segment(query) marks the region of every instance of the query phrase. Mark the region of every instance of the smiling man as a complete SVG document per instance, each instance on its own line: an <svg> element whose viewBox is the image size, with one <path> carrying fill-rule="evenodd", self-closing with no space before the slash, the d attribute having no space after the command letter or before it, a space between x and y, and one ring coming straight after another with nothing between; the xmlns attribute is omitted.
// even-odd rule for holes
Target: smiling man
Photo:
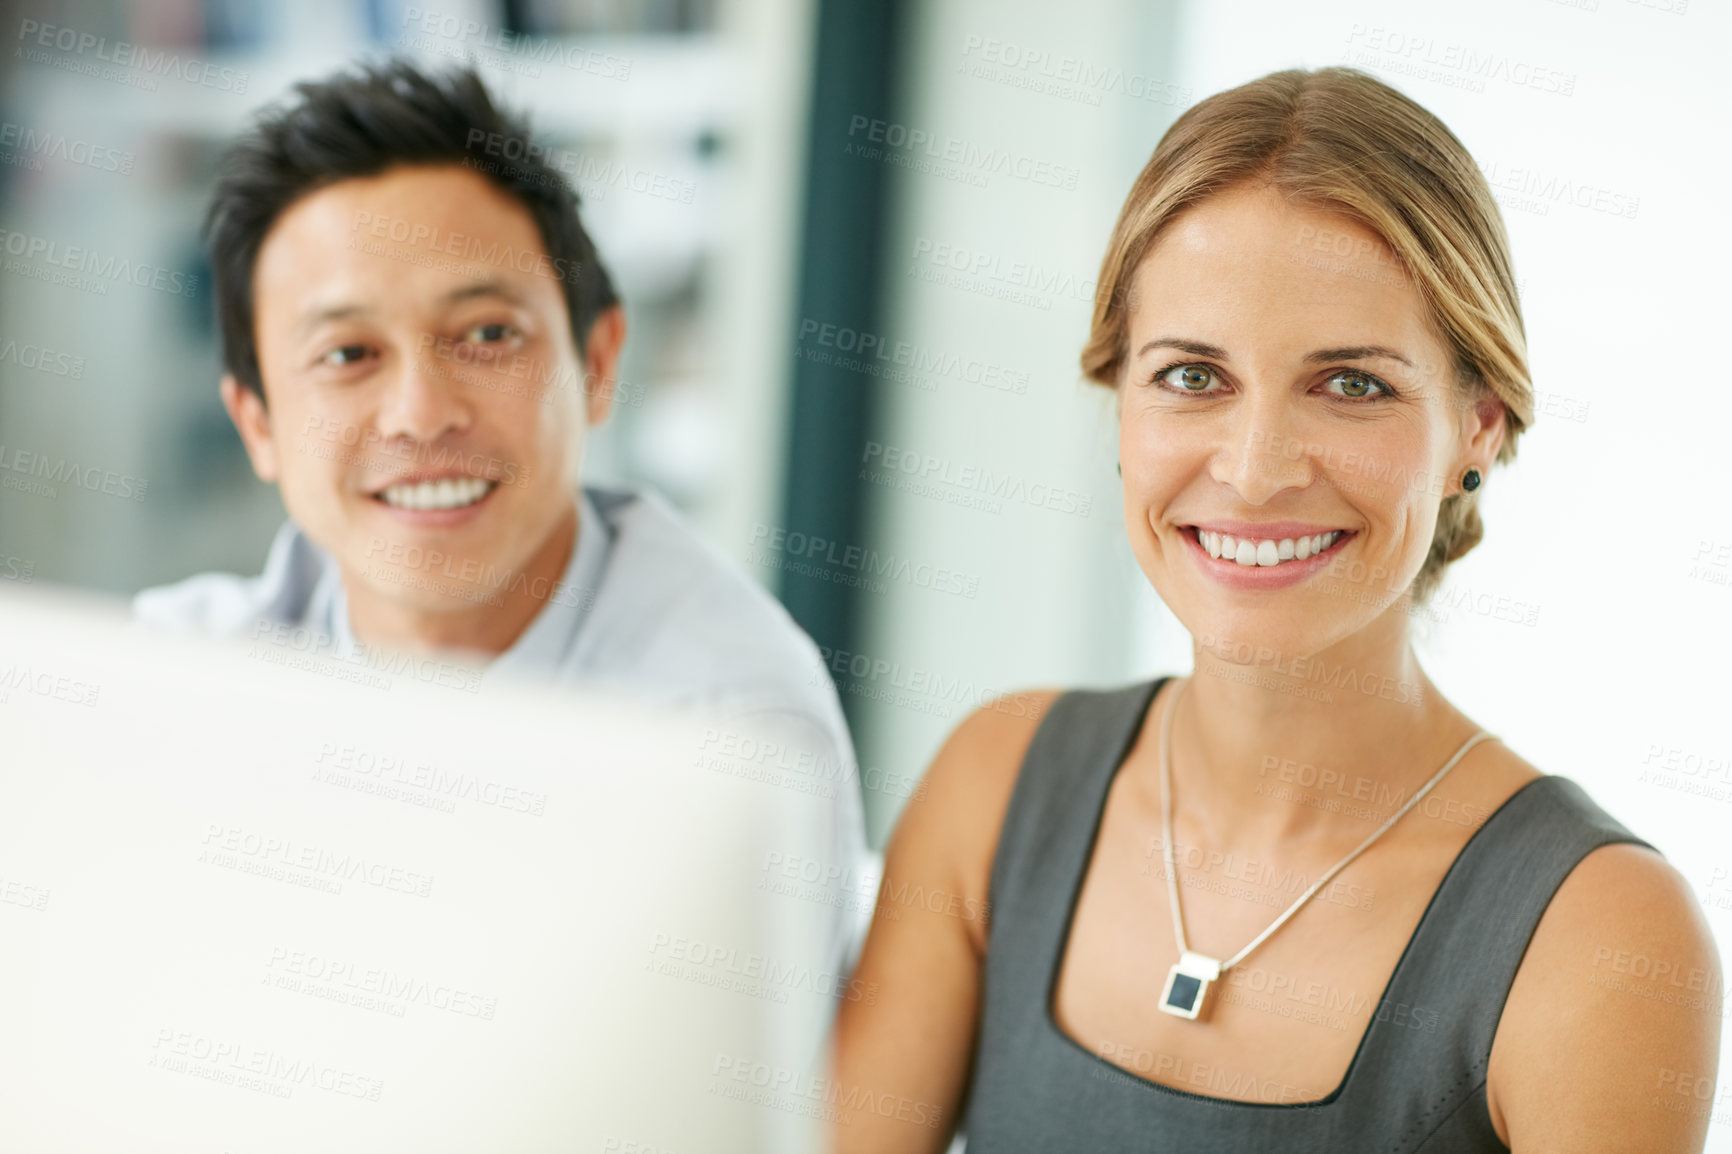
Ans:
<svg viewBox="0 0 1732 1154"><path fill-rule="evenodd" d="M401 63L298 86L296 97L263 113L255 130L232 148L206 220L223 343L222 399L259 477L278 486L288 515L257 578L210 573L139 594L134 611L150 624L230 635L302 630L338 659L363 651L461 655L507 674L626 692L659 705L696 708L798 736L804 760L834 787L827 836L835 866L851 872L865 846L848 730L815 648L773 598L728 565L651 494L580 487L578 477L585 432L608 416L626 324L619 301L578 216L576 196L530 142L525 125L497 108L473 71L431 78ZM850 937L839 914L833 926L839 966Z"/></svg>

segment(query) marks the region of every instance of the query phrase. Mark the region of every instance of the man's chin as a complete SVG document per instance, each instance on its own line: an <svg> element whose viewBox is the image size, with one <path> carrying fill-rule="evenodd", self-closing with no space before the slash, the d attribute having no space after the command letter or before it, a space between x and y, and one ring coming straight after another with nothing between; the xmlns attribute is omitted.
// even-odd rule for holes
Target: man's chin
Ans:
<svg viewBox="0 0 1732 1154"><path fill-rule="evenodd" d="M481 608L498 608L506 602L501 588L451 575L462 571L463 563L447 566L442 558L427 553L418 565L366 559L345 575L351 579L358 577L377 600L393 604L405 612L431 614L460 613Z"/></svg>

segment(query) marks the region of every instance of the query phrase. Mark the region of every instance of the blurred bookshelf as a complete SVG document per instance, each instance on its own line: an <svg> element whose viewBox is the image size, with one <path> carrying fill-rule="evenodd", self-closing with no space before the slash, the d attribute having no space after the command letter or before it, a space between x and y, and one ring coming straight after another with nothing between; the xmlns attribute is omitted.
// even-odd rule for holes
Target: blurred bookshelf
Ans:
<svg viewBox="0 0 1732 1154"><path fill-rule="evenodd" d="M128 174L45 160L38 167L0 166L0 227L197 277L197 289L181 296L116 282L99 294L14 275L0 278L0 332L84 358L82 377L64 382L0 364L0 443L148 479L147 499L135 502L84 491L42 496L0 491L0 547L34 562L38 578L122 592L212 568L255 573L283 512L273 489L256 481L217 397L220 358L198 228L222 150L261 108L306 81L364 60L402 57L432 69L472 63L505 105L528 113L535 141L570 154L566 170L627 307L629 337L620 373L625 401L586 445L585 480L649 485L665 494L726 549L777 506L784 379L792 294L789 284L807 56L803 22L716 0L624 0L406 5L369 0L155 3L57 3L31 18L101 40L175 53L189 67L132 73L129 85L73 70L81 54L48 49L14 63L4 101L6 121L116 150L135 159ZM188 82L202 68L220 83Z"/></svg>

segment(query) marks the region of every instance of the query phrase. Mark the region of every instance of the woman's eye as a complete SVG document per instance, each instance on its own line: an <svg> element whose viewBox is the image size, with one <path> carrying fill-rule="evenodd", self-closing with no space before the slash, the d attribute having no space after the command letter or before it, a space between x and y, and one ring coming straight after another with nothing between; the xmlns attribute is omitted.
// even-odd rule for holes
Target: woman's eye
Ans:
<svg viewBox="0 0 1732 1154"><path fill-rule="evenodd" d="M1198 365L1179 365L1163 371L1157 379L1172 388L1182 391L1196 393L1206 392L1216 379L1215 374L1208 368Z"/></svg>
<svg viewBox="0 0 1732 1154"><path fill-rule="evenodd" d="M350 344L333 348L320 358L320 363L337 367L347 366L358 362L368 354L368 346L357 344Z"/></svg>
<svg viewBox="0 0 1732 1154"><path fill-rule="evenodd" d="M1351 371L1338 373L1329 378L1326 385L1334 395L1355 399L1390 395L1390 389L1376 378L1364 373Z"/></svg>

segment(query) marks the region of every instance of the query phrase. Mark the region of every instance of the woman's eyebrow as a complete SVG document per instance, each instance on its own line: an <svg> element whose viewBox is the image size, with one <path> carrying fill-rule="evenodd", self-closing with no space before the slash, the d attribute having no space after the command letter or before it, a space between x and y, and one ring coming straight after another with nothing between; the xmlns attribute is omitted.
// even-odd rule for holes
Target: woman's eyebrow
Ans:
<svg viewBox="0 0 1732 1154"><path fill-rule="evenodd" d="M1139 348L1136 355L1140 356L1157 347L1170 347L1194 356L1223 360L1229 359L1226 350L1206 343L1178 337L1161 337L1149 341Z"/></svg>
<svg viewBox="0 0 1732 1154"><path fill-rule="evenodd" d="M1394 360L1412 369L1412 363L1408 358L1396 351L1385 346L1369 345L1318 350L1305 356L1305 362L1313 364L1347 360L1358 360L1374 358L1385 358Z"/></svg>
<svg viewBox="0 0 1732 1154"><path fill-rule="evenodd" d="M1412 363L1406 356L1389 347L1377 345L1364 345L1321 349L1306 355L1305 362L1311 365L1347 360L1359 360L1375 358L1387 358L1412 368ZM1154 338L1142 345L1136 352L1139 357L1153 349L1161 347L1172 348L1195 356L1225 361L1230 357L1225 349L1207 343L1174 336Z"/></svg>

